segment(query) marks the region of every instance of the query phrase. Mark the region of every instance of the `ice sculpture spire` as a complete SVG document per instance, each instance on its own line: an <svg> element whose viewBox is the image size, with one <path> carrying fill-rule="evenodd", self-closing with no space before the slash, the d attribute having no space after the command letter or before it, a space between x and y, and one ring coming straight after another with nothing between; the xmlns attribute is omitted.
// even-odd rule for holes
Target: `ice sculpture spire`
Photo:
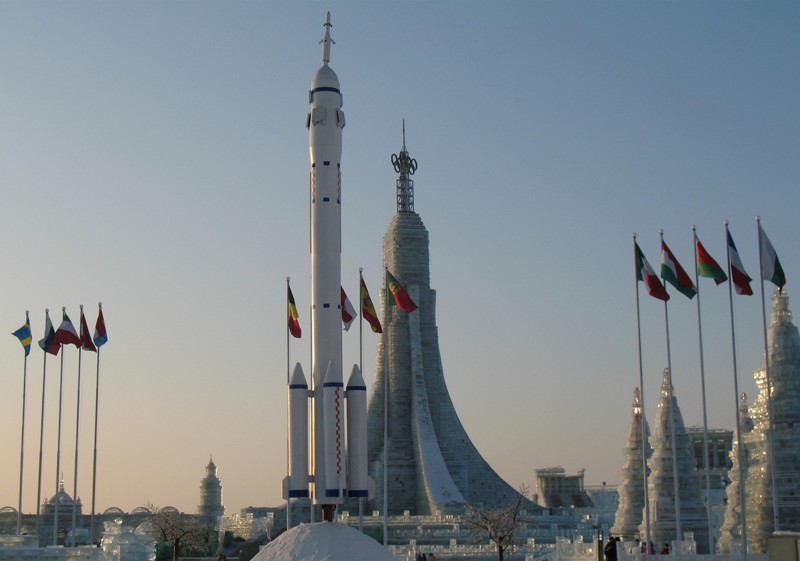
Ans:
<svg viewBox="0 0 800 561"><path fill-rule="evenodd" d="M655 428L651 439L652 455L648 463L650 471L648 482L651 534L654 543L662 543L688 538L688 532L693 532L697 547L697 553L709 553L706 509L701 498L699 482L694 458L680 409L676 399L669 370L665 369L657 411ZM678 512L683 536L678 536ZM677 473L677 502L676 495L675 473ZM644 527L640 527L640 534L645 535ZM674 428L674 441L671 435Z"/></svg>
<svg viewBox="0 0 800 561"><path fill-rule="evenodd" d="M646 480L643 473L643 456L649 459L653 452L648 441L642 442L643 427L648 440L650 431L646 420L642 414L641 390L637 387L634 391L634 399L632 405L632 414L627 444L624 450L625 462L621 471L622 482L618 490L619 496L619 503L611 533L627 541L635 539L639 534L639 526L642 522L645 499L644 487Z"/></svg>
<svg viewBox="0 0 800 561"><path fill-rule="evenodd" d="M753 373L760 394L748 410L754 427L743 439L747 459L745 481L746 489L746 518L748 543L754 552L766 552L767 537L775 530L788 531L800 531L800 480L797 476L797 466L800 462L800 336L788 306L789 295L785 289L777 290L773 296L771 322L768 332L768 356L763 357L761 367ZM773 418L773 441L774 459L769 455L766 373L766 360L769 360ZM770 462L774 462L778 500L780 528L774 528L773 503ZM727 524L723 529L732 535L725 540L735 540L741 534ZM726 518L735 517L735 513L726 513ZM735 508L729 500L728 510Z"/></svg>

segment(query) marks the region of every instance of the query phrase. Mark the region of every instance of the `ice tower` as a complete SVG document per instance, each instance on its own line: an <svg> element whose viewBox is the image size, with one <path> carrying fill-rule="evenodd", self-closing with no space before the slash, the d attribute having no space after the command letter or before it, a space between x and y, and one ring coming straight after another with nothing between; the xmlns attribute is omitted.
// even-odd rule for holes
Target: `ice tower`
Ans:
<svg viewBox="0 0 800 561"><path fill-rule="evenodd" d="M772 445L778 510L778 528L774 528L771 454L768 438L769 422L767 406L766 357L762 360L762 367L753 373L759 392L757 399L750 407L750 417L753 422L753 429L743 437L747 459L745 480L747 537L751 550L758 553L766 552L767 537L775 530L800 532L800 475L797 467L800 462L800 335L788 307L788 296L785 289L776 291L773 297L771 321L768 331L768 354L772 401L773 441ZM729 499L728 509L738 507Z"/></svg>
<svg viewBox="0 0 800 561"><path fill-rule="evenodd" d="M724 518L719 543L720 553L729 554L733 551L741 551L742 526L741 509L740 474L743 470L745 474L749 463L746 446L743 450L744 454L741 463L738 455L739 445L734 441L731 453L732 466L729 472L730 482L727 487L727 507ZM753 429L753 423L750 417L747 397L747 393L742 393L740 398L739 413L739 419L742 439Z"/></svg>
<svg viewBox="0 0 800 561"><path fill-rule="evenodd" d="M674 393L669 369L665 368L656 417L656 425L651 439L652 455L648 463L649 470L648 487L651 528L651 539L656 545L688 538L688 533L693 531L698 553L709 553L706 507L702 501L694 457L679 406ZM646 532L644 522L640 527L640 535L644 536Z"/></svg>
<svg viewBox="0 0 800 561"><path fill-rule="evenodd" d="M643 519L643 511L645 503L645 478L643 474L643 459L649 459L652 453L649 443L650 430L647 422L642 413L641 390L637 387L634 392L633 411L625 454L625 464L621 470L622 482L618 489L619 497L619 504L615 518L615 523L611 530L612 535L620 537L627 541L633 541L639 534L639 527ZM642 439L643 424L646 437L643 447Z"/></svg>
<svg viewBox="0 0 800 561"><path fill-rule="evenodd" d="M386 289L380 290L383 330L376 358L376 375L368 405L368 454L370 475L375 481L375 500L371 502L372 509L383 511L384 467L384 414L388 412L387 468L388 515L401 515L407 510L414 516L446 511L464 503L505 506L516 498L517 491L501 479L477 451L458 418L444 379L436 325L436 292L430 288L429 245L428 231L414 208L414 187L412 177L418 166L406 150L404 134L402 151L392 156L392 163L399 176L396 182L397 210L384 235L384 261L389 270L406 289L419 308L411 314L386 305ZM529 500L524 507L529 510L540 508Z"/></svg>

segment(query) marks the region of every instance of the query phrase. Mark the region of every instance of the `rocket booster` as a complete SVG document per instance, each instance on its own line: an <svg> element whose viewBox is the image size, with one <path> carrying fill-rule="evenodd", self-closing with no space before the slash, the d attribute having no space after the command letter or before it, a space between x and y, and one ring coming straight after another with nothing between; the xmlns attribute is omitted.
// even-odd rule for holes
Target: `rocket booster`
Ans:
<svg viewBox="0 0 800 561"><path fill-rule="evenodd" d="M341 377L342 367L342 339L340 299L341 289L341 178L342 130L345 124L339 80L336 74L328 65L332 40L330 36L330 13L328 12L322 42L322 65L313 76L309 93L310 112L307 117L310 157L311 276L312 280L312 378L314 395L313 418L314 444L314 499L317 504L337 504L341 502L342 489L338 482L338 474L326 476L331 455L337 452L329 448L336 442L343 442L342 426L335 427L337 434L330 434L331 426L326 430L325 398L323 394L323 384L327 371L331 369ZM335 488L327 488L335 483Z"/></svg>

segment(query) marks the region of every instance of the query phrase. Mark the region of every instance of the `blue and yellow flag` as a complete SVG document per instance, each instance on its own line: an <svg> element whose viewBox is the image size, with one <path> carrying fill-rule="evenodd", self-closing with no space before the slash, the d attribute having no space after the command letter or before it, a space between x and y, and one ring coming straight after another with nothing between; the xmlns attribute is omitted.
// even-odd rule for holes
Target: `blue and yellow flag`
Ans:
<svg viewBox="0 0 800 561"><path fill-rule="evenodd" d="M12 334L17 337L24 348L26 358L30 352L32 336L28 313L26 311L26 317L25 324L14 332Z"/></svg>

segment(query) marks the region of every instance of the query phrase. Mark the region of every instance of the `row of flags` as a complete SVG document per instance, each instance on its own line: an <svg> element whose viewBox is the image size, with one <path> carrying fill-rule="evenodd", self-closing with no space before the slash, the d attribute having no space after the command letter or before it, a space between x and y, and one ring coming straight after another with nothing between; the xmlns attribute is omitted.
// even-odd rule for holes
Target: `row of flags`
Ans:
<svg viewBox="0 0 800 561"><path fill-rule="evenodd" d="M662 238L661 247L661 278L690 299L698 292L694 283ZM780 289L786 284L786 277L775 249L761 226L760 221L758 225L760 265L763 280L770 281ZM662 283L645 257L637 243L634 241L635 257L635 269L637 282L644 282L649 295L666 302L670 297ZM726 223L726 238L731 280L737 293L741 295L753 295L750 283L753 279L747 274ZM699 276L713 279L717 285L727 282L728 277L722 267L711 256L695 234L694 236L697 264Z"/></svg>
<svg viewBox="0 0 800 561"><path fill-rule="evenodd" d="M45 352L56 356L63 345L71 344L81 349L97 353L98 348L105 344L108 340L102 308L99 304L99 311L95 326L94 335L90 335L89 328L81 305L80 312L80 323L78 332L67 314L65 308L62 309L62 322L56 330L51 321L48 310L46 310L45 329L44 336L38 343L41 349ZM24 349L26 358L30 354L32 335L29 314L26 310L26 319L24 325L12 333L20 342Z"/></svg>
<svg viewBox="0 0 800 561"><path fill-rule="evenodd" d="M387 300L389 304L409 313L417 309L417 306L406 290L387 269L385 283L387 291L392 294L393 298ZM375 333L383 333L379 318L363 278L360 275L360 300L362 317L370 324L371 330ZM302 334L298 313L294 297L290 287L287 282L288 326L289 333L296 338L300 338ZM340 285L342 321L347 332L357 316L357 312L341 286Z"/></svg>

